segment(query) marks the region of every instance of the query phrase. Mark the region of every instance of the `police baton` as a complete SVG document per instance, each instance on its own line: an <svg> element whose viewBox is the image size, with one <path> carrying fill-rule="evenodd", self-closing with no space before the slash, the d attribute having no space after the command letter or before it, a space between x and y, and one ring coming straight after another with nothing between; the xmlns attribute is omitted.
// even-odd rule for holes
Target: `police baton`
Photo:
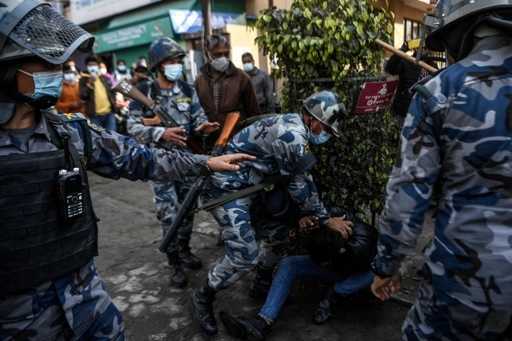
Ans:
<svg viewBox="0 0 512 341"><path fill-rule="evenodd" d="M404 52L383 41L379 39L376 39L375 42L386 50L410 62L419 66L427 71L432 74L436 74L439 70L436 68L422 61L418 60Z"/></svg>
<svg viewBox="0 0 512 341"><path fill-rule="evenodd" d="M188 192L177 213L176 219L173 222L167 232L164 236L160 244L159 249L162 253L166 253L170 244L175 238L179 228L183 222L186 215L193 210L198 198L202 191L207 179L207 176L200 176L195 182ZM211 155L216 156L222 155L226 145L240 120L240 112L232 112L227 115L221 132L215 144Z"/></svg>

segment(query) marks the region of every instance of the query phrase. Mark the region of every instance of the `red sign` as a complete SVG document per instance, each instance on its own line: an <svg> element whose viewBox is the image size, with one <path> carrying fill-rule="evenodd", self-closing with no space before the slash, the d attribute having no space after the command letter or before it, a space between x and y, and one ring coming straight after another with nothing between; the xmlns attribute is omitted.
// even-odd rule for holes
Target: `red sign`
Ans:
<svg viewBox="0 0 512 341"><path fill-rule="evenodd" d="M366 114L379 112L385 110L390 107L398 87L398 80L393 80L391 81L383 81L365 82L362 87L360 92L355 110L355 114Z"/></svg>

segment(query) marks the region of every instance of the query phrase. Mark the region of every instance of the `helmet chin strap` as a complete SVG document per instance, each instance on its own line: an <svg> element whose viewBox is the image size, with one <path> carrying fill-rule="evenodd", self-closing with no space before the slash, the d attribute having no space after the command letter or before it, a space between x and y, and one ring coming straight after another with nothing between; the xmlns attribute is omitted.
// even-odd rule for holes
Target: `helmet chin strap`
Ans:
<svg viewBox="0 0 512 341"><path fill-rule="evenodd" d="M58 99L52 96L43 96L37 99L34 99L21 93L17 92L16 92L13 97L14 100L18 103L25 103L29 105L35 109L47 109L53 106L57 103Z"/></svg>

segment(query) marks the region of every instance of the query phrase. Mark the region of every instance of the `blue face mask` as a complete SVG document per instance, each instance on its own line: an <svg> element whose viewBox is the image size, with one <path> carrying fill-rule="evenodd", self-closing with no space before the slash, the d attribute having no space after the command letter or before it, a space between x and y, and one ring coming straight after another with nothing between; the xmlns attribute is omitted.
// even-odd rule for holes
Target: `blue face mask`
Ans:
<svg viewBox="0 0 512 341"><path fill-rule="evenodd" d="M243 66L244 71L246 72L250 72L254 70L254 64L252 63L244 63Z"/></svg>
<svg viewBox="0 0 512 341"><path fill-rule="evenodd" d="M34 100L38 100L44 98L48 98L57 100L61 94L63 79L63 71L49 72L41 72L29 73L23 70L19 70L20 72L32 77L34 84L34 90L33 94L25 95Z"/></svg>
<svg viewBox="0 0 512 341"><path fill-rule="evenodd" d="M183 69L183 65L181 64L166 64L168 65L164 65L164 74L167 79L172 82L176 81L182 77Z"/></svg>
<svg viewBox="0 0 512 341"><path fill-rule="evenodd" d="M322 133L317 134L311 133L310 136L309 140L312 144L319 145L320 145L327 142L331 137L331 134L328 133L324 131L320 132Z"/></svg>

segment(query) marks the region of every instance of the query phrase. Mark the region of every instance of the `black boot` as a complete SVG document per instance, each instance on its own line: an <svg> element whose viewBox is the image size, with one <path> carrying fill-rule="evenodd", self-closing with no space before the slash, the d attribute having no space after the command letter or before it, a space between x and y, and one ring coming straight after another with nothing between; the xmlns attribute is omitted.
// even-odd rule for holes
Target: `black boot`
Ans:
<svg viewBox="0 0 512 341"><path fill-rule="evenodd" d="M256 273L249 292L249 296L254 299L265 299L270 289L272 283L273 275L273 268L269 268L258 265L256 268Z"/></svg>
<svg viewBox="0 0 512 341"><path fill-rule="evenodd" d="M332 287L328 289L328 290L324 297L320 302L314 314L313 318L313 322L319 325L323 324L329 320L332 316L332 306L336 303L337 295Z"/></svg>
<svg viewBox="0 0 512 341"><path fill-rule="evenodd" d="M217 334L218 332L217 322L213 310L213 303L215 299L216 291L208 286L208 282L202 287L195 290L192 295L192 304L193 316L198 322L201 328L207 336L212 336Z"/></svg>
<svg viewBox="0 0 512 341"><path fill-rule="evenodd" d="M193 270L196 270L201 268L202 267L202 263L200 259L192 253L189 244L188 240L187 242L180 242L178 246L178 253L180 260L181 264L186 268Z"/></svg>
<svg viewBox="0 0 512 341"><path fill-rule="evenodd" d="M183 268L177 253L168 253L167 256L169 265L171 269L170 280L170 286L177 288L183 288L187 285L188 281L186 276L183 270Z"/></svg>
<svg viewBox="0 0 512 341"><path fill-rule="evenodd" d="M251 340L265 340L266 336L270 333L271 324L259 316L256 316L252 318L236 317L226 312L221 312L220 317L227 330L228 334L234 337L244 340L250 339Z"/></svg>

